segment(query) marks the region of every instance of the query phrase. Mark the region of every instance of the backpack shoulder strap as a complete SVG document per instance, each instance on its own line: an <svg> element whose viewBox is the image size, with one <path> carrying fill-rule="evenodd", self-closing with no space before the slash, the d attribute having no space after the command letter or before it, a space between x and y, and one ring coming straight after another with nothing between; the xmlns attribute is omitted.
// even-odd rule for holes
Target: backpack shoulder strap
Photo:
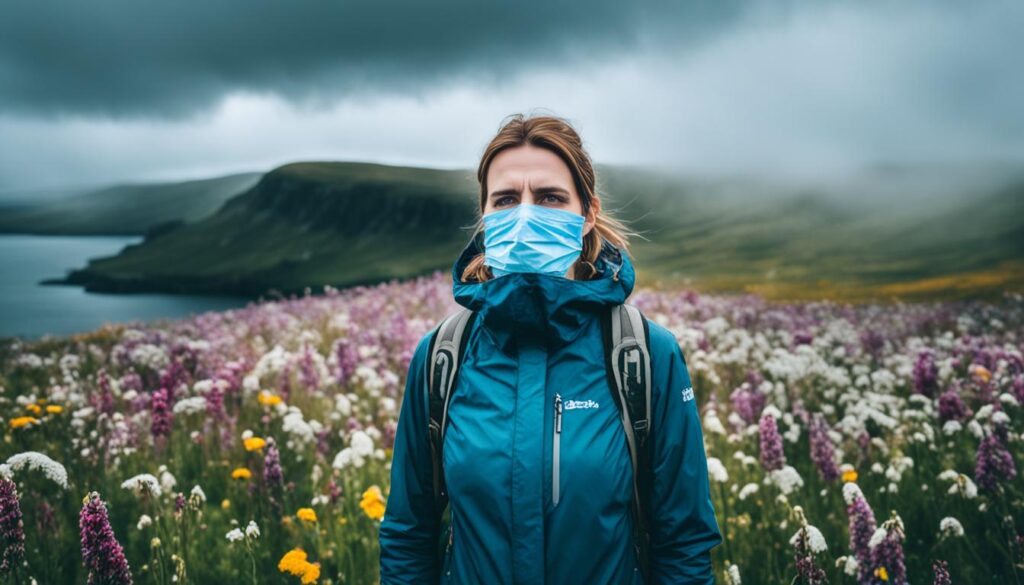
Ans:
<svg viewBox="0 0 1024 585"><path fill-rule="evenodd" d="M634 471L633 491L634 545L645 582L650 581L649 560L650 536L650 524L648 504L652 479L650 447L651 395L652 380L649 347L649 325L641 310L630 304L613 305L606 314L602 324L603 339L605 344L606 367L613 400L620 412Z"/></svg>
<svg viewBox="0 0 1024 585"><path fill-rule="evenodd" d="M427 385L429 412L429 437L433 470L433 489L439 517L447 506L448 498L443 471L442 448L447 421L448 404L451 392L455 387L465 345L475 313L467 308L460 308L443 319L434 329L429 346L429 359L426 365Z"/></svg>

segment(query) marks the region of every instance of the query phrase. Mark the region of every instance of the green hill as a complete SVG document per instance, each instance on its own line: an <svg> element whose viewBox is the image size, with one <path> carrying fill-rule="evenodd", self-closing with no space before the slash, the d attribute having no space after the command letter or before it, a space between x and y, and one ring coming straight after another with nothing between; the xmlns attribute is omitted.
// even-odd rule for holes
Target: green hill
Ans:
<svg viewBox="0 0 1024 585"><path fill-rule="evenodd" d="M760 292L771 298L836 298L852 300L896 296L908 298L996 295L1008 288L1024 289L1024 172L999 170L976 175L960 169L883 170L817 183L754 177L681 177L648 169L598 165L599 187L606 207L645 236L632 242L641 285L676 285L680 280L703 290ZM72 272L66 280L92 290L197 292L259 295L272 289L286 294L330 284L339 287L413 276L437 269L446 270L467 239L474 220L478 186L472 172L343 162L313 162L284 165L266 174L252 188L227 202L215 214L153 236L113 257L92 260L87 268Z"/></svg>
<svg viewBox="0 0 1024 585"><path fill-rule="evenodd" d="M258 181L261 173L243 173L208 179L152 184L124 184L46 200L38 203L21 202L0 204L0 233L42 234L51 235L142 235L152 230L168 229L176 223L194 221L213 213L226 201L251 187Z"/></svg>

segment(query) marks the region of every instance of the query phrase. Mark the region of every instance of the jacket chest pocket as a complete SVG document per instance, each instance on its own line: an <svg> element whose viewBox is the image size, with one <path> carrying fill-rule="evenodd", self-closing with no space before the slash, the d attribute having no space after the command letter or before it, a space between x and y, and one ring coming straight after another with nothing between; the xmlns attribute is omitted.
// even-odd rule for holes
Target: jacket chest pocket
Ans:
<svg viewBox="0 0 1024 585"><path fill-rule="evenodd" d="M632 465L617 409L606 407L606 403L591 399L574 399L557 392L549 400L549 407L553 413L550 431L550 466L547 470L549 482L551 508L558 508L579 489L587 491L587 502L603 510L619 507L628 513L632 492Z"/></svg>
<svg viewBox="0 0 1024 585"><path fill-rule="evenodd" d="M556 393L554 397L554 411L552 445L551 470L551 500L553 506L557 506L560 498L561 444L563 403L560 394Z"/></svg>

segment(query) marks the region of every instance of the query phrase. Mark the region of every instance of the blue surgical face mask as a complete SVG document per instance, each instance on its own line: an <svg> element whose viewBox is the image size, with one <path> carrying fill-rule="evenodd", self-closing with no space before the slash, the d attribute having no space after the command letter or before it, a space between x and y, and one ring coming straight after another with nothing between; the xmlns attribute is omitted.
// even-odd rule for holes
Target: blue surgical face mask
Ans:
<svg viewBox="0 0 1024 585"><path fill-rule="evenodd" d="M514 272L533 272L564 276L582 252L584 216L573 212L532 204L520 204L508 209L492 212L483 216L484 230L485 264L489 266L495 277Z"/></svg>

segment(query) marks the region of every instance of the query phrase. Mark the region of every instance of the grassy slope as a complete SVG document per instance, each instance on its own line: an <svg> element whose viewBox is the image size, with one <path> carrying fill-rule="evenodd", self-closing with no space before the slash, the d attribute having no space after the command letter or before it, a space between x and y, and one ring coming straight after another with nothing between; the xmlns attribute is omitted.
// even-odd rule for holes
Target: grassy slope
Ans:
<svg viewBox="0 0 1024 585"><path fill-rule="evenodd" d="M680 279L706 290L760 292L772 298L834 298L854 300L892 296L927 297L996 294L1007 288L1024 288L1024 180L1016 174L983 186L947 186L941 196L922 193L918 179L846 186L858 196L839 193L840 188L765 182L758 179L677 179L639 169L599 167L605 206L647 237L632 240L642 285L673 285ZM270 288L291 292L327 284L342 286L416 275L435 269L447 270L467 238L474 215L477 185L470 172L351 163L310 162L287 165L268 173L255 187L227 203L216 214L128 249L118 256L97 260L71 280L105 290L229 291L256 294Z"/></svg>
<svg viewBox="0 0 1024 585"><path fill-rule="evenodd" d="M339 286L417 275L438 267L454 256L468 233L458 228L472 221L471 203L475 187L465 172L393 167L361 163L301 163L283 166L265 175L254 188L229 202L215 215L145 243L125 249L119 256L91 262L85 282L100 276L128 284L119 288L146 288L146 282L158 289L215 291L228 289L255 295L269 287L288 292L329 283Z"/></svg>
<svg viewBox="0 0 1024 585"><path fill-rule="evenodd" d="M212 214L226 201L254 185L260 177L260 173L243 173L216 178L160 184L119 185L35 204L6 204L0 217L0 233L58 234L63 235L142 235L152 227L173 220L193 221Z"/></svg>

